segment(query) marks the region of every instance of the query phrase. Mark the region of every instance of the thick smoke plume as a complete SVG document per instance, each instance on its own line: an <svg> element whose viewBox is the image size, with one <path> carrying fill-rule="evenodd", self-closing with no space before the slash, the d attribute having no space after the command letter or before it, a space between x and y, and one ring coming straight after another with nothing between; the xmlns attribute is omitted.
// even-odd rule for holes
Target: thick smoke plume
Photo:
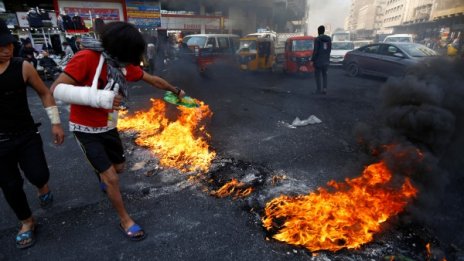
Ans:
<svg viewBox="0 0 464 261"><path fill-rule="evenodd" d="M328 0L324 1L314 0L309 0L309 8L308 35L317 35L317 27L321 25L325 25L327 33L332 33L338 28L344 28L345 18L349 15L349 11L351 3L351 1L343 0Z"/></svg>
<svg viewBox="0 0 464 261"><path fill-rule="evenodd" d="M434 230L435 234L446 243L464 246L462 219L464 176L462 172L464 165L463 157L464 153L464 60L439 58L426 61L411 69L404 78L390 78L382 88L381 97L383 102L382 115L384 119L384 127L374 130L370 127L365 126L358 128L358 134L369 150L386 161L396 174L400 174L411 177L419 189L419 196L416 202L409 210L417 220Z"/></svg>

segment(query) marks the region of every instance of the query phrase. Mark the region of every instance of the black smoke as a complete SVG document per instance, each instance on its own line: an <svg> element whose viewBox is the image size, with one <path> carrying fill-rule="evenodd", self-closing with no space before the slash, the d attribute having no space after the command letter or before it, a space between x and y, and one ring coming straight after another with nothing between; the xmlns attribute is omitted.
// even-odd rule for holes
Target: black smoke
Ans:
<svg viewBox="0 0 464 261"><path fill-rule="evenodd" d="M464 232L462 208L464 208L464 92L464 61L460 59L435 58L424 62L410 69L404 78L390 78L382 87L381 96L382 103L381 113L384 125L378 128L366 125L358 127L358 135L368 149L382 158L398 176L407 176L411 178L419 190L418 198L408 210L416 221L422 222L425 226L433 230L436 235L446 244L464 247L464 240L462 236Z"/></svg>

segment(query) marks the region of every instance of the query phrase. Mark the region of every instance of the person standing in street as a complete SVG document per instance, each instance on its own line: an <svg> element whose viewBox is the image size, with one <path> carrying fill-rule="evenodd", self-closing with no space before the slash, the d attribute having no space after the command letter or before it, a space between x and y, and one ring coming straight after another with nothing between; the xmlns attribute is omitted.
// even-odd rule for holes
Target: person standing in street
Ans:
<svg viewBox="0 0 464 261"><path fill-rule="evenodd" d="M316 94L327 94L327 73L330 62L330 55L332 46L332 42L330 37L324 34L325 32L325 27L322 25L318 27L318 37L315 39L313 55L311 59L315 68Z"/></svg>
<svg viewBox="0 0 464 261"><path fill-rule="evenodd" d="M142 80L155 87L164 90L171 91L179 97L183 97L186 93L159 77L155 76L143 71L139 65L145 51L145 40L138 30L132 24L124 22L114 22L106 24L102 29L100 37L101 41L91 38L82 38L82 45L84 49L75 54L69 62L63 72L52 85L52 90L55 98L64 100L71 104L69 126L88 160L103 182L105 191L120 219L119 227L126 237L133 241L143 240L146 235L144 230L129 215L124 205L119 186L119 178L118 174L123 172L125 160L123 145L116 127L118 114L123 97L127 97L128 88L127 81L137 81ZM98 90L93 93L88 93L91 84L98 85ZM86 93L89 95L80 95L76 93L82 94ZM98 103L103 100L107 102Z"/></svg>
<svg viewBox="0 0 464 261"><path fill-rule="evenodd" d="M32 246L35 242L35 232L36 224L23 189L23 179L19 169L31 183L38 188L40 206L45 207L52 203L53 197L48 186L49 170L44 153L42 140L29 108L27 97L27 85L31 86L39 96L51 121L55 144L62 144L64 140L64 133L60 123L59 113L53 97L50 91L40 78L32 64L18 57L13 58L14 39L4 21L0 19L0 146L0 186L7 202L22 224L15 239L17 248L26 248Z"/></svg>

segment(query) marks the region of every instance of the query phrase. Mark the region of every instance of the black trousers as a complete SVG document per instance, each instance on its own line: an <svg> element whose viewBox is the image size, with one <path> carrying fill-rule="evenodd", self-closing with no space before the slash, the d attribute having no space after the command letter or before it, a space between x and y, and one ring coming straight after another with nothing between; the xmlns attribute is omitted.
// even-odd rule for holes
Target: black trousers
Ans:
<svg viewBox="0 0 464 261"><path fill-rule="evenodd" d="M316 83L317 91L320 92L323 90L325 91L327 88L327 73L329 65L325 66L315 67L315 79ZM322 84L321 81L321 75L322 77Z"/></svg>
<svg viewBox="0 0 464 261"><path fill-rule="evenodd" d="M18 135L8 135L0 134L0 186L6 200L16 215L19 220L24 220L28 218L32 215L23 187L23 179L20 172L20 168L27 179L35 186L40 188L47 184L49 177L49 171L43 149L43 143L40 134L36 131L31 131Z"/></svg>

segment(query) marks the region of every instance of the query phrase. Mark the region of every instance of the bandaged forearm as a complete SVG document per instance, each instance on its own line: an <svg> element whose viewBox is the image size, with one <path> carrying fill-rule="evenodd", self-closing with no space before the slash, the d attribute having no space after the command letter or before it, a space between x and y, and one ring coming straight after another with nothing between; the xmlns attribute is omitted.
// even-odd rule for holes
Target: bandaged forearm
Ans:
<svg viewBox="0 0 464 261"><path fill-rule="evenodd" d="M45 109L50 120L52 124L59 124L61 123L59 115L59 112L57 106L49 106L51 107L46 107Z"/></svg>
<svg viewBox="0 0 464 261"><path fill-rule="evenodd" d="M72 104L82 105L89 106L96 108L113 109L113 101L116 94L114 91L108 90L98 90L93 88L87 87L76 86L67 84L58 84L55 88L53 95L55 98L67 103Z"/></svg>

